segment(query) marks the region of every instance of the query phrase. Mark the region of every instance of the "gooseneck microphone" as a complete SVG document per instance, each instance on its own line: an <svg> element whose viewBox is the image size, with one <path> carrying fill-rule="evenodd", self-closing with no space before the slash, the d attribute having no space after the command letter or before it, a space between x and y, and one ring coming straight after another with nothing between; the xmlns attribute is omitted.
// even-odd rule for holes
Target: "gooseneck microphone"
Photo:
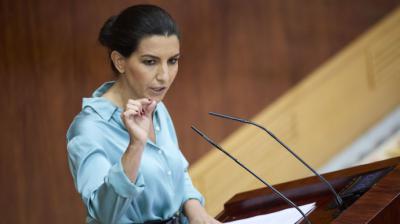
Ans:
<svg viewBox="0 0 400 224"><path fill-rule="evenodd" d="M222 152L229 157L239 165L251 174L265 185L271 189L274 193L284 200L291 206L298 210L307 222L309 224L311 224L310 220L307 217L299 207L293 202L285 196L279 191L264 180L253 172L234 157L220 146L212 140L202 132L200 130L193 126L191 126L192 129L209 143L218 149Z"/></svg>
<svg viewBox="0 0 400 224"><path fill-rule="evenodd" d="M213 112L209 112L209 114L215 116L240 122L243 123L253 125L265 131L266 132L288 151L305 166L310 170L323 182L327 185L329 189L333 194L337 205L340 210L344 209L344 206L342 198L339 195L328 181L316 171L302 159L285 144L279 139L270 131L264 127L254 122L244 119L231 116Z"/></svg>

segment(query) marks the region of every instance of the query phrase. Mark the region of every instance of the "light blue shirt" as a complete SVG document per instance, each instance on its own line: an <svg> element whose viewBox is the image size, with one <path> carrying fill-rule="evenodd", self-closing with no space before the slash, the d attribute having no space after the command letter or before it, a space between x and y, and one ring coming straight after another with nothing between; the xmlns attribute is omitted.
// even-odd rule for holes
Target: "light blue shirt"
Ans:
<svg viewBox="0 0 400 224"><path fill-rule="evenodd" d="M107 82L98 88L93 94L92 98L84 98L81 112L74 119L67 133L67 144L69 164L76 188L82 198L87 210L87 223L141 223L152 220L164 220L170 218L178 211L182 212L183 203L190 199L197 199L204 205L204 200L202 196L193 185L188 173L188 162L180 151L174 127L168 111L162 102L157 104L153 117L156 142L147 141L142 157L136 181L132 182L125 174L122 167L121 158L128 145L130 138L120 116L122 109L116 106L112 102L101 96L112 86L114 82ZM182 214L180 218L183 223L188 223Z"/></svg>

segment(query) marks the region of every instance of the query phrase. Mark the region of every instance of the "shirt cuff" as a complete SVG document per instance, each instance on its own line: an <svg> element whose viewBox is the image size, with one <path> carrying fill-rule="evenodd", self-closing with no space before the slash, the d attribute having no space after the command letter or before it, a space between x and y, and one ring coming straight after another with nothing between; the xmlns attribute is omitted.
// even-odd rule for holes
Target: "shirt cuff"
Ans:
<svg viewBox="0 0 400 224"><path fill-rule="evenodd" d="M183 206L185 202L189 200L194 199L199 201L204 208L205 202L205 200L203 196L197 191L193 189L193 191L186 194L182 204Z"/></svg>
<svg viewBox="0 0 400 224"><path fill-rule="evenodd" d="M123 197L130 198L128 197L133 197L143 192L145 185L144 179L141 173L139 172L137 177L135 183L132 183L131 181L126 175L123 169L121 160L119 162L112 167L111 168L109 172L108 179L109 184L114 188L115 192Z"/></svg>

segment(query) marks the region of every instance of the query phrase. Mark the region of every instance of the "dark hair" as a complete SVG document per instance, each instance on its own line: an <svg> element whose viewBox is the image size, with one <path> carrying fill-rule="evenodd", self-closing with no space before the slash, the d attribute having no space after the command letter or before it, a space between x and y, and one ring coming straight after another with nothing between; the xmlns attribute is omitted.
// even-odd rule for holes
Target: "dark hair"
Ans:
<svg viewBox="0 0 400 224"><path fill-rule="evenodd" d="M177 34L178 40L180 36L178 28L175 22L167 12L158 6L150 5L135 5L124 10L117 16L113 16L108 19L103 26L100 31L98 39L100 43L108 49L110 53L115 50L125 57L128 57L137 49L138 45L142 38L153 35L164 35L168 36ZM114 72L119 73L111 61L111 66Z"/></svg>

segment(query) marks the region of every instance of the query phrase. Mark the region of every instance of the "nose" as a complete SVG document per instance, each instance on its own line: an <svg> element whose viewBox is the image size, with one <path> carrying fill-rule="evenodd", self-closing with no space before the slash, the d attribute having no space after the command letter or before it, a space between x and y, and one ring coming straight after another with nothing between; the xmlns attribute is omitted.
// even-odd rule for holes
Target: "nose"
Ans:
<svg viewBox="0 0 400 224"><path fill-rule="evenodd" d="M156 79L161 82L165 82L168 81L169 75L169 68L167 63L162 63L159 67L159 68L157 72Z"/></svg>

